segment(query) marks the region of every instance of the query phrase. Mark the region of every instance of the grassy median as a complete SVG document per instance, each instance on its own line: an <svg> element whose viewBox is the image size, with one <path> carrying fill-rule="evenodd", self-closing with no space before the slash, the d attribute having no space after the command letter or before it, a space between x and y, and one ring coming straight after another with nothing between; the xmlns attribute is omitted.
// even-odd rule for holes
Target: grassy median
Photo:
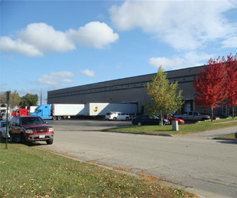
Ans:
<svg viewBox="0 0 237 198"><path fill-rule="evenodd" d="M182 135L194 133L198 132L202 132L212 130L225 128L235 126L237 126L237 118L232 119L228 118L230 119L222 119L210 121L203 121L191 124L189 124L179 125L179 131L173 131L172 129L172 125L158 126L160 125L146 126L133 126L117 128L113 128L104 130L105 131L122 132L125 132L145 134L153 134L172 135Z"/></svg>
<svg viewBox="0 0 237 198"><path fill-rule="evenodd" d="M235 134L233 133L231 134L224 135L218 136L217 135L216 139L222 139L235 140Z"/></svg>
<svg viewBox="0 0 237 198"><path fill-rule="evenodd" d="M2 141L0 145L0 197L11 198L51 197L65 197L69 198L76 197L117 197L158 197L162 198L185 197L197 197L182 190L178 190L173 188L164 186L144 179L131 176L111 170L94 165L73 160L38 149L34 146L28 146L16 143L9 143L6 150L5 145Z"/></svg>

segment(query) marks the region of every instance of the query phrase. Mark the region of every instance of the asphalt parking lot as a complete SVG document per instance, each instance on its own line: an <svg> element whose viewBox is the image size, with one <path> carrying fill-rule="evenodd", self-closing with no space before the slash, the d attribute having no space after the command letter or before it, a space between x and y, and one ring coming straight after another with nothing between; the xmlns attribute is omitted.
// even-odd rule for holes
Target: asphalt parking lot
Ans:
<svg viewBox="0 0 237 198"><path fill-rule="evenodd" d="M76 129L85 131L92 130L100 131L104 129L117 127L132 126L131 120L127 121L117 121L99 120L63 120L57 121L49 120L47 122L57 128L58 127L66 129L74 130Z"/></svg>
<svg viewBox="0 0 237 198"><path fill-rule="evenodd" d="M119 167L128 170L132 173L136 173L140 172L145 174L154 176L158 178L162 178L170 184L176 184L189 191L207 197L237 197L237 174L236 170L237 158L235 157L237 152L237 143L232 141L213 140L212 137L216 134L222 134L236 131L236 127L214 131L184 136L164 137L159 136L143 135L126 134L105 132L101 132L102 129L123 126L127 126L131 125L131 121L113 121L91 120L64 120L60 121L48 121L55 128L55 139L53 145L49 145L41 144L40 148L67 156L73 156L73 159L110 167Z"/></svg>

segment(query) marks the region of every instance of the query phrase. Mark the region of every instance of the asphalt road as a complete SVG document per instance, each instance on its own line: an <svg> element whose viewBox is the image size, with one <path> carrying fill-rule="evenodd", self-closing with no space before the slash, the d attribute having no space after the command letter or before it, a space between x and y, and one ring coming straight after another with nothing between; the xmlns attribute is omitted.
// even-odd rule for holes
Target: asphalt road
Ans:
<svg viewBox="0 0 237 198"><path fill-rule="evenodd" d="M237 127L185 136L166 137L162 136L126 134L119 133L101 132L101 129L113 127L130 125L130 122L124 121L125 122L93 121L89 121L76 120L72 121L50 121L55 130L55 137L53 145L47 145L41 144L41 148L53 150L68 156L72 156L82 161L92 162L96 164L127 169L133 173L141 172L148 175L163 178L169 184L181 186L188 190L204 197L237 197L237 141L215 140L211 139L217 134L223 134L237 131Z"/></svg>

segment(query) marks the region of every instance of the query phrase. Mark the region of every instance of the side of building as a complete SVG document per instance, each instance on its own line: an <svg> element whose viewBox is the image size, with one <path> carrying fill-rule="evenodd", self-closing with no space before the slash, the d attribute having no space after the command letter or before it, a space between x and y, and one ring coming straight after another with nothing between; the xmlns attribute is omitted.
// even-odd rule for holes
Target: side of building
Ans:
<svg viewBox="0 0 237 198"><path fill-rule="evenodd" d="M145 87L148 82L151 82L153 77L157 73L152 73L154 74L150 74L126 78L108 81L85 85L79 86L56 90L50 91L48 93L48 103L51 104L63 103L72 104L99 103L137 103L139 112L144 113L145 109L145 105L151 101L148 95ZM208 113L210 111L206 109L200 109L195 105L194 100L194 94L195 94L193 86L194 77L197 75L198 71L205 66L199 66L190 68L168 71L167 76L170 82L178 81L179 89L183 90L183 94L184 105L180 112L184 112L197 110L204 113ZM224 113L223 107L215 110L219 113Z"/></svg>

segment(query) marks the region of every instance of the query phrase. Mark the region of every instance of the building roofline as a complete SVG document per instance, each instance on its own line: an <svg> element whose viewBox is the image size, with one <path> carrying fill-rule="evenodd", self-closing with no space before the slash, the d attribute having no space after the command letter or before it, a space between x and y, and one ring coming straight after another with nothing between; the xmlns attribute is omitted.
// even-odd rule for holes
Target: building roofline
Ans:
<svg viewBox="0 0 237 198"><path fill-rule="evenodd" d="M68 89L72 88L71 89L78 87L85 86L98 85L96 84L100 85L104 83L113 82L119 81L122 80L130 79L135 78L148 76L155 75L157 72L153 73L141 75L128 77L127 77L111 80L98 82L94 83L84 84L85 85L80 85L69 87L59 89L55 90L48 91L48 92L59 91ZM176 70L164 71L164 72L168 73L167 74L171 72L175 72L189 69L195 69L204 67L206 65L202 65L200 66L196 66L192 67L182 68Z"/></svg>

